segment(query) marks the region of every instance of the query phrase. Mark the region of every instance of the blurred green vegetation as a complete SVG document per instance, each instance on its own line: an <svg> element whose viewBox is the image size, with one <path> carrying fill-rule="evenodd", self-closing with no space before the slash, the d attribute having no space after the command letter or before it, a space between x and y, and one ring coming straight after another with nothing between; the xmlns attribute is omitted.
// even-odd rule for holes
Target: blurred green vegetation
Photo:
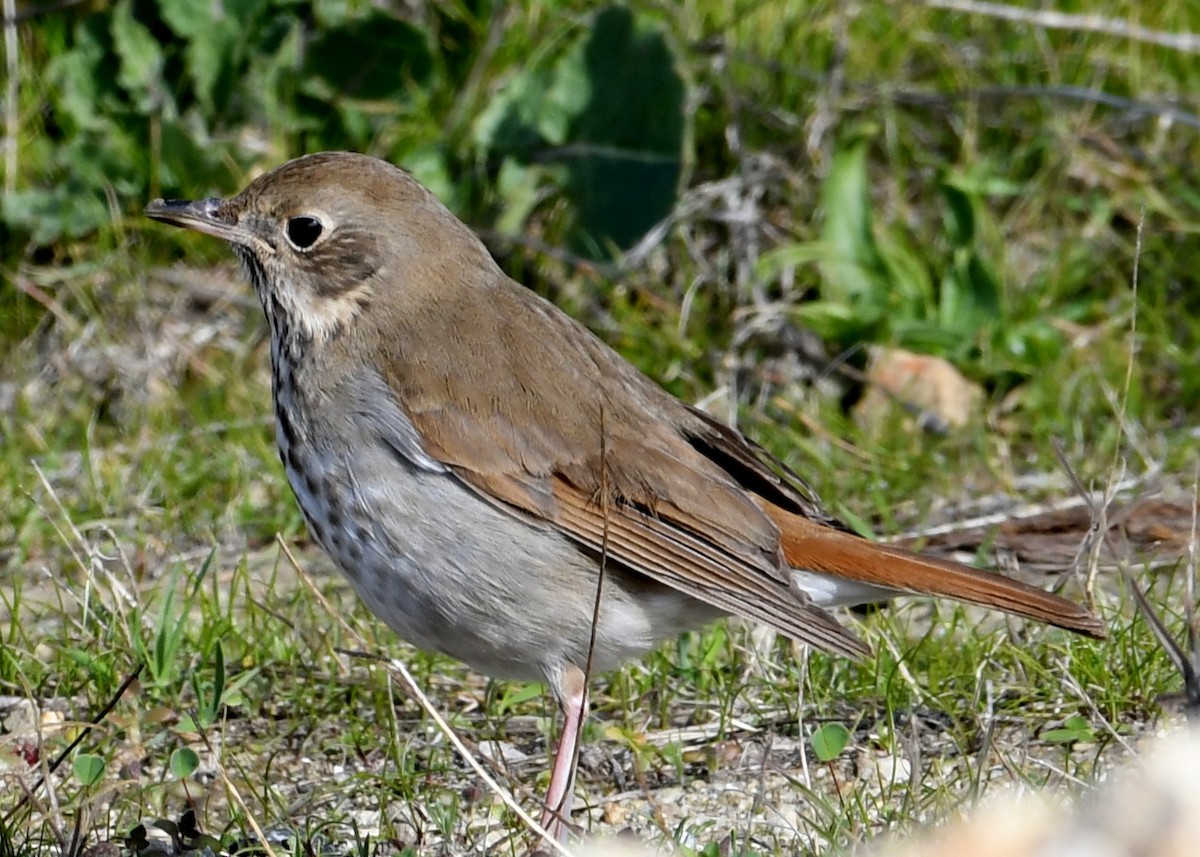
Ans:
<svg viewBox="0 0 1200 857"><path fill-rule="evenodd" d="M1070 347L1071 329L1107 324L1131 311L1134 235L1143 223L1142 307L1178 306L1166 323L1160 378L1184 404L1197 400L1197 380L1172 360L1194 343L1195 269L1183 244L1196 226L1194 65L1173 50L1091 33L1042 29L1034 42L1011 23L945 11L872 2L847 11L840 3L700 2L669 4L430 2L399 7L342 0L121 0L48 9L27 8L20 26L18 100L8 111L11 156L0 213L0 262L8 269L94 260L146 230L137 213L150 197L231 194L257 171L300 153L332 148L366 151L407 166L474 226L501 236L531 236L590 261L612 260L671 214L688 188L731 175L748 183L744 210L724 216L760 218L751 292L786 302L791 323L816 331L835 351L877 341L944 356L1000 394L1056 364ZM0 353L29 332L43 315L25 293L4 290ZM1191 22L1187 4L1169 2L1150 14L1134 4L1105 4L1115 21L1125 7L1146 27L1178 32ZM736 332L732 317L745 292L711 299L701 329L717 349ZM672 268L661 290L677 301L687 289L687 271ZM752 188L750 166L771 159L779 174ZM155 235L145 263L186 238Z"/></svg>
<svg viewBox="0 0 1200 857"><path fill-rule="evenodd" d="M337 149L364 150L408 165L464 214L478 213L491 183L507 168L505 209L547 183L571 200L580 245L602 254L610 243L626 246L669 212L680 174L684 132L683 85L661 20L615 5L585 16L564 4L539 22L515 8L488 2L427 4L409 17L373 5L330 0L306 4L285 0L119 0L110 6L40 14L33 19L26 42L35 65L21 82L20 180L4 200L5 255L110 228L114 204L123 211L151 196L226 190L241 183L248 170L297 152ZM535 54L513 65L515 44L538 46ZM504 220L513 229L525 226L520 210ZM628 199L637 196L641 204L631 212Z"/></svg>

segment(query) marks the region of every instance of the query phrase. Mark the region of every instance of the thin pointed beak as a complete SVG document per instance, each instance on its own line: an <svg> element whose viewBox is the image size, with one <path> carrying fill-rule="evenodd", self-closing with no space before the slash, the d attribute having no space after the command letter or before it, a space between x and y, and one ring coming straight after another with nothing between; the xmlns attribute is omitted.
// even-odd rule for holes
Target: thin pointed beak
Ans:
<svg viewBox="0 0 1200 857"><path fill-rule="evenodd" d="M235 222L231 222L222 216L222 209L225 201L217 197L195 201L154 199L145 210L145 214L150 218L176 226L188 228L223 239L232 243L249 247L260 247L264 243L249 230Z"/></svg>

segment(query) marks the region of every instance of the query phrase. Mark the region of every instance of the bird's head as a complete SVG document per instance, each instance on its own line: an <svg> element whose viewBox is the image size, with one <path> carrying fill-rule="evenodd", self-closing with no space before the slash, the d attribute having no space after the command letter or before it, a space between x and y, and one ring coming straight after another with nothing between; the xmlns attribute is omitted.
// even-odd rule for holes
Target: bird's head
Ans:
<svg viewBox="0 0 1200 857"><path fill-rule="evenodd" d="M405 305L431 296L422 293L446 283L464 263L490 265L492 261L478 239L408 172L369 156L344 152L325 152L297 158L257 178L238 195L229 199L153 200L145 211L150 218L223 238L234 247L274 329L321 344L367 313L403 311ZM448 259L450 247L458 256Z"/></svg>

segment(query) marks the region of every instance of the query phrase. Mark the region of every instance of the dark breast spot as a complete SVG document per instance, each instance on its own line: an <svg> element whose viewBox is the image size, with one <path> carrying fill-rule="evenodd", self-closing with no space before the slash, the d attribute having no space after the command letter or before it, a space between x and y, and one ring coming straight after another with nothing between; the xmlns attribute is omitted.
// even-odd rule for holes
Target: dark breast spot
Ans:
<svg viewBox="0 0 1200 857"><path fill-rule="evenodd" d="M294 426L287 410L277 404L276 409L277 422L290 448L297 443L297 435Z"/></svg>
<svg viewBox="0 0 1200 857"><path fill-rule="evenodd" d="M325 545L325 532L323 524L316 518L301 504L301 510L309 530L317 542L323 546Z"/></svg>

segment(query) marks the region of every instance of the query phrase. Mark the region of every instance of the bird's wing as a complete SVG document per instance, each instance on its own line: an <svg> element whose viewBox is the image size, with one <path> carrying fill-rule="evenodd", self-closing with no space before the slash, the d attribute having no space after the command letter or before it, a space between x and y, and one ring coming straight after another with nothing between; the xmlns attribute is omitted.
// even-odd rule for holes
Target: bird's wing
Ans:
<svg viewBox="0 0 1200 857"><path fill-rule="evenodd" d="M476 290L471 302L448 306L448 296L437 303L456 323L422 323L404 348L419 348L420 360L397 353L386 378L417 430L423 449L487 499L528 518L555 527L580 545L606 554L628 568L724 610L767 623L786 634L833 652L859 657L866 648L796 587L790 569L805 569L894 590L942 596L1020 614L1094 636L1103 636L1103 627L1089 611L1069 601L999 575L862 539L822 510L817 499L797 475L739 433L675 399L567 315L505 277L481 301ZM522 318L526 323L505 327L496 320Z"/></svg>
<svg viewBox="0 0 1200 857"><path fill-rule="evenodd" d="M721 609L770 624L786 634L832 652L860 658L867 648L797 588L782 553L778 529L739 482L706 452L703 436L711 423L661 389L570 318L522 287L499 287L488 300L454 308L455 328L440 327L437 337L409 330L390 361L385 379L419 433L423 449L487 499L534 522L555 527L576 543L630 569ZM496 320L524 316L529 324L498 328ZM467 367L487 367L487 378L473 377Z"/></svg>

